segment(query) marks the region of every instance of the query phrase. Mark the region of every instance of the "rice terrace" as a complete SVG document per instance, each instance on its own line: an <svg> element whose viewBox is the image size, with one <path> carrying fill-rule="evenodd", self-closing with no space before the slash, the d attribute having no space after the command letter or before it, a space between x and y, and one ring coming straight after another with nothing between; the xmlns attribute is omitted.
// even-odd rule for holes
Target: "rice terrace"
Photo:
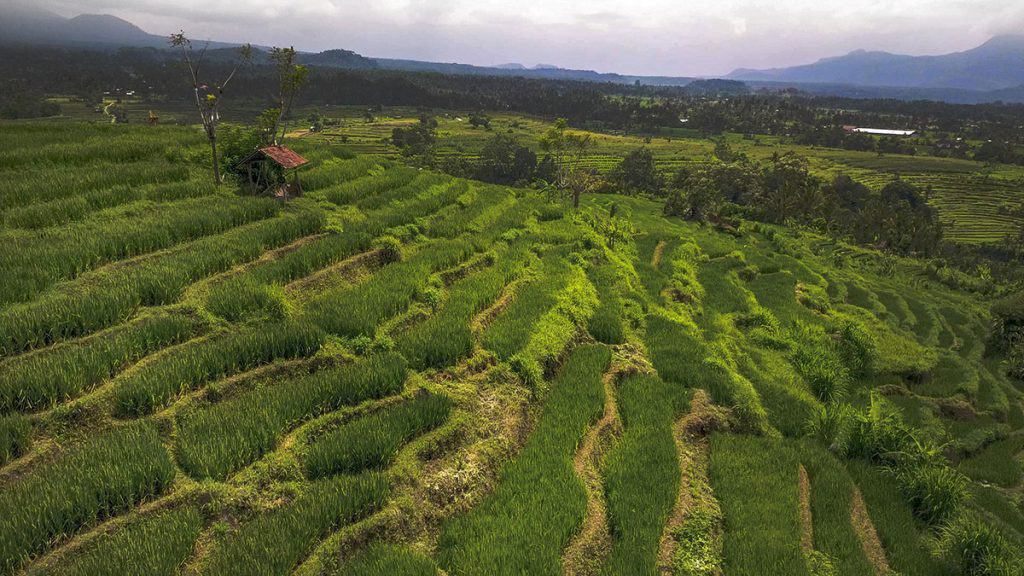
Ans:
<svg viewBox="0 0 1024 576"><path fill-rule="evenodd" d="M1024 97L972 63L974 89L935 72L935 84L829 80L784 68L697 77L627 76L556 67L484 66L367 57L345 50L305 51L151 35L113 15L64 17L26 4L0 10L1 49L0 172L0 575L337 575L1018 576L1024 574ZM995 45L1024 59L1024 37L1004 37L982 54L995 59Z"/></svg>

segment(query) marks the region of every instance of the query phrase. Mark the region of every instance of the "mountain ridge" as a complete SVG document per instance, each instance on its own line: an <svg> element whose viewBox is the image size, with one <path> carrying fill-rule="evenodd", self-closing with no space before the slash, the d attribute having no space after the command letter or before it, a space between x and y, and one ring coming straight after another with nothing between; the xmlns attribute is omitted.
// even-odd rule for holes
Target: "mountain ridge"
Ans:
<svg viewBox="0 0 1024 576"><path fill-rule="evenodd" d="M739 68L728 74L727 78L746 81L822 83L842 83L856 85L925 88L951 88L977 90L1004 90L1024 85L1024 35L1005 34L996 36L972 49L940 55L912 56L881 51L855 50L844 55L823 58L811 64L765 69Z"/></svg>

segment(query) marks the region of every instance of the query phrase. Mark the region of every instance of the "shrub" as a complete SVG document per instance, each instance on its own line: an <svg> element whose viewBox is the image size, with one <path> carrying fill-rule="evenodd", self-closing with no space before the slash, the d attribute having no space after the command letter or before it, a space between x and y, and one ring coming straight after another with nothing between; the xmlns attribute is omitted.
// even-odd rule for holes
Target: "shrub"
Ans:
<svg viewBox="0 0 1024 576"><path fill-rule="evenodd" d="M968 486L969 482L966 477L948 466L928 463L920 463L900 467L895 473L902 492L916 514L929 524L937 525L950 518L969 497Z"/></svg>
<svg viewBox="0 0 1024 576"><path fill-rule="evenodd" d="M969 576L1014 576L1024 569L1021 552L1006 539L999 530L988 521L974 513L965 512L940 528L938 543L938 548L942 556L958 567L960 573Z"/></svg>
<svg viewBox="0 0 1024 576"><path fill-rule="evenodd" d="M375 239L372 244L375 249L379 250L381 254L381 258L383 262L396 262L402 260L402 245L400 240L391 235L387 235Z"/></svg>

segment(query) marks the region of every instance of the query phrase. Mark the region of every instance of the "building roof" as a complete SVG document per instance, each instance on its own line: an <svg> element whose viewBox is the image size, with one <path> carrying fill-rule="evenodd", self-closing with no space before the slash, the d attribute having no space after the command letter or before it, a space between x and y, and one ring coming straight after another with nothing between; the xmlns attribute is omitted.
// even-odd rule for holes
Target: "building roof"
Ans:
<svg viewBox="0 0 1024 576"><path fill-rule="evenodd" d="M272 160L286 170L297 168L308 163L308 161L287 147L274 145L258 149L236 163L236 165L240 165L248 163L264 158Z"/></svg>
<svg viewBox="0 0 1024 576"><path fill-rule="evenodd" d="M270 146L259 149L263 154L280 165L285 169L294 169L308 163L308 161L290 149L284 146Z"/></svg>
<svg viewBox="0 0 1024 576"><path fill-rule="evenodd" d="M879 129L877 128L865 128L850 126L843 126L843 129L849 132L854 132L888 136L910 136L916 133L916 130Z"/></svg>

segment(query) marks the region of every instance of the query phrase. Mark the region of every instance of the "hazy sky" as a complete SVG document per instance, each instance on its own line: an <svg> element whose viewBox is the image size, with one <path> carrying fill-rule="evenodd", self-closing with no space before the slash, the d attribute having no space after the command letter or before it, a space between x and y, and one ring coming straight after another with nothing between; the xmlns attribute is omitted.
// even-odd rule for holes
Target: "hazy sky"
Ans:
<svg viewBox="0 0 1024 576"><path fill-rule="evenodd" d="M488 65L508 62L537 63L636 74L692 75L722 75L737 67L759 68L800 64L862 48L917 54L945 53L971 48L997 33L1024 31L1024 0L401 0L37 0L41 4L67 16L88 11L110 13L126 18L152 33L163 34L183 28L190 36L271 45L291 45L307 51L343 47L366 55Z"/></svg>

